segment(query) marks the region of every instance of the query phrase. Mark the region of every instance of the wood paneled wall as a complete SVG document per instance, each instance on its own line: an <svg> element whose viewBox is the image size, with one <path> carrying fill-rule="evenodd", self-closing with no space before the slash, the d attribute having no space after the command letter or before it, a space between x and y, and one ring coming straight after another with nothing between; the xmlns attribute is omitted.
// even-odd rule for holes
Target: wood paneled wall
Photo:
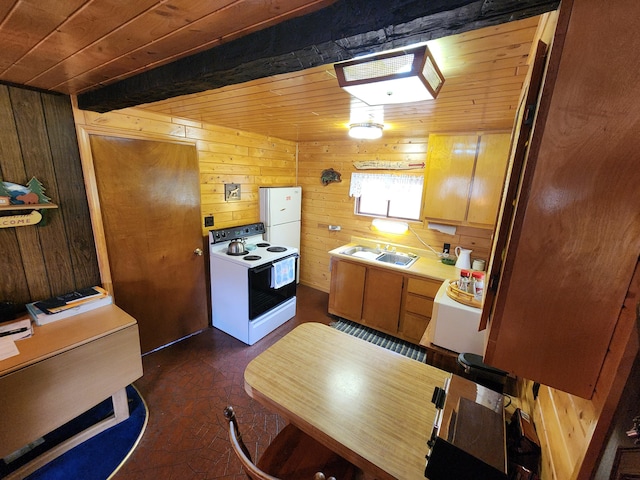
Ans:
<svg viewBox="0 0 640 480"><path fill-rule="evenodd" d="M24 185L34 176L40 180L46 189L45 193L59 208L46 211L47 225L4 228L0 230L0 300L23 304L100 283L100 278L73 118L69 97L2 85L0 85L0 180ZM17 214L26 212L8 211L0 214Z"/></svg>
<svg viewBox="0 0 640 480"><path fill-rule="evenodd" d="M214 215L214 228L222 228L259 221L259 207L258 190L260 186L291 186L296 184L296 147L295 143L217 126L204 124L147 112L139 109L128 109L102 114L75 109L76 122L83 132L93 132L107 135L192 143L196 145L200 165L202 228L204 236L210 228L204 228L204 216ZM226 202L224 196L224 185L229 183L240 184L242 198L238 201ZM89 151L82 154L90 155Z"/></svg>
<svg viewBox="0 0 640 480"><path fill-rule="evenodd" d="M411 222L411 228L415 233L408 232L401 235L382 234L371 227L372 218L354 214L354 198L349 197L350 176L356 169L353 162L371 160L399 161L406 160L417 163L426 162L428 138L382 139L374 141L362 141L348 140L345 131L345 140L322 143L312 142L299 144L299 182L303 190L303 207L301 249L301 282L328 293L330 278L328 251L349 242L352 236L369 238L386 243L395 243L425 250L417 236L439 252L445 243L450 243L452 249L459 245L473 250L472 258L487 259L491 246L491 231L472 227L458 227L454 236L427 229L423 222ZM322 170L332 168L341 174L341 182L323 185L321 181ZM366 173L397 173L423 175L424 169L411 170L359 170ZM329 231L328 225L341 226L341 231Z"/></svg>

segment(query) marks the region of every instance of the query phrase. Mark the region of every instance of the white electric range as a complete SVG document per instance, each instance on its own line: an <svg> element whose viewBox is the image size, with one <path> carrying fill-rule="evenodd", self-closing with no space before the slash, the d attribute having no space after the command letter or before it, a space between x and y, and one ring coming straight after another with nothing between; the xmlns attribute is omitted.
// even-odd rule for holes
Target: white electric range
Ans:
<svg viewBox="0 0 640 480"><path fill-rule="evenodd" d="M296 276L298 256L298 248L281 245L272 245L262 239L265 229L263 222L209 231L212 316L213 326L247 344L252 345L269 333L293 317L296 312ZM244 251L233 254L229 252L229 244L236 239L243 239L245 246Z"/></svg>

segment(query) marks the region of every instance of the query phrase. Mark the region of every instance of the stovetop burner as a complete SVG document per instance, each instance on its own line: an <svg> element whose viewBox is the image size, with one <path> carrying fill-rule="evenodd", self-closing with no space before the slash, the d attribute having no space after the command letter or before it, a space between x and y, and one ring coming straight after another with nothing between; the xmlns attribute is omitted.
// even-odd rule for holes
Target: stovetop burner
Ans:
<svg viewBox="0 0 640 480"><path fill-rule="evenodd" d="M222 261L249 269L265 265L281 260L290 255L298 254L298 249L279 242L274 242L267 240L263 237L264 231L264 225L260 223L209 231L210 249L210 260L212 264L216 263L215 269L224 269L217 262ZM245 247L241 253L229 253L230 242L240 238L244 241ZM238 251L232 248L232 252Z"/></svg>

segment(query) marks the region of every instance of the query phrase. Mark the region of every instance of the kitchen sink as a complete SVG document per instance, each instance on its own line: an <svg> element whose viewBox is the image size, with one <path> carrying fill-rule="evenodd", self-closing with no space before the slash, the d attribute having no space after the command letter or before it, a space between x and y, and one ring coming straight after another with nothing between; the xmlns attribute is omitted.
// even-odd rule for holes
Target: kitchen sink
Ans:
<svg viewBox="0 0 640 480"><path fill-rule="evenodd" d="M356 246L350 247L340 252L341 254L348 255L373 261L377 261L388 264L404 267L409 267L418 260L418 255L395 252L381 251L380 249L358 245Z"/></svg>
<svg viewBox="0 0 640 480"><path fill-rule="evenodd" d="M347 255L353 255L357 253L363 254L362 256L366 256L365 254L375 254L376 256L380 254L380 252L378 249L369 247L361 246L355 246L347 249L339 253ZM356 255L359 256L361 255Z"/></svg>
<svg viewBox="0 0 640 480"><path fill-rule="evenodd" d="M417 261L418 257L414 255L409 255L401 253L383 253L375 259L376 261L407 267L411 265Z"/></svg>

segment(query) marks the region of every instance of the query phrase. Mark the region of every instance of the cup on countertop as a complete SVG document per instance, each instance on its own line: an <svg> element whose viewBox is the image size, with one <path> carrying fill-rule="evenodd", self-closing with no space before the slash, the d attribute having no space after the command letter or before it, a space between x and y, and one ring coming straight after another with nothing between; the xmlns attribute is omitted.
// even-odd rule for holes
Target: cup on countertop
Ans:
<svg viewBox="0 0 640 480"><path fill-rule="evenodd" d="M472 269L475 270L480 271L484 271L485 269L485 264L486 266L485 260L479 259L474 259L472 265Z"/></svg>

